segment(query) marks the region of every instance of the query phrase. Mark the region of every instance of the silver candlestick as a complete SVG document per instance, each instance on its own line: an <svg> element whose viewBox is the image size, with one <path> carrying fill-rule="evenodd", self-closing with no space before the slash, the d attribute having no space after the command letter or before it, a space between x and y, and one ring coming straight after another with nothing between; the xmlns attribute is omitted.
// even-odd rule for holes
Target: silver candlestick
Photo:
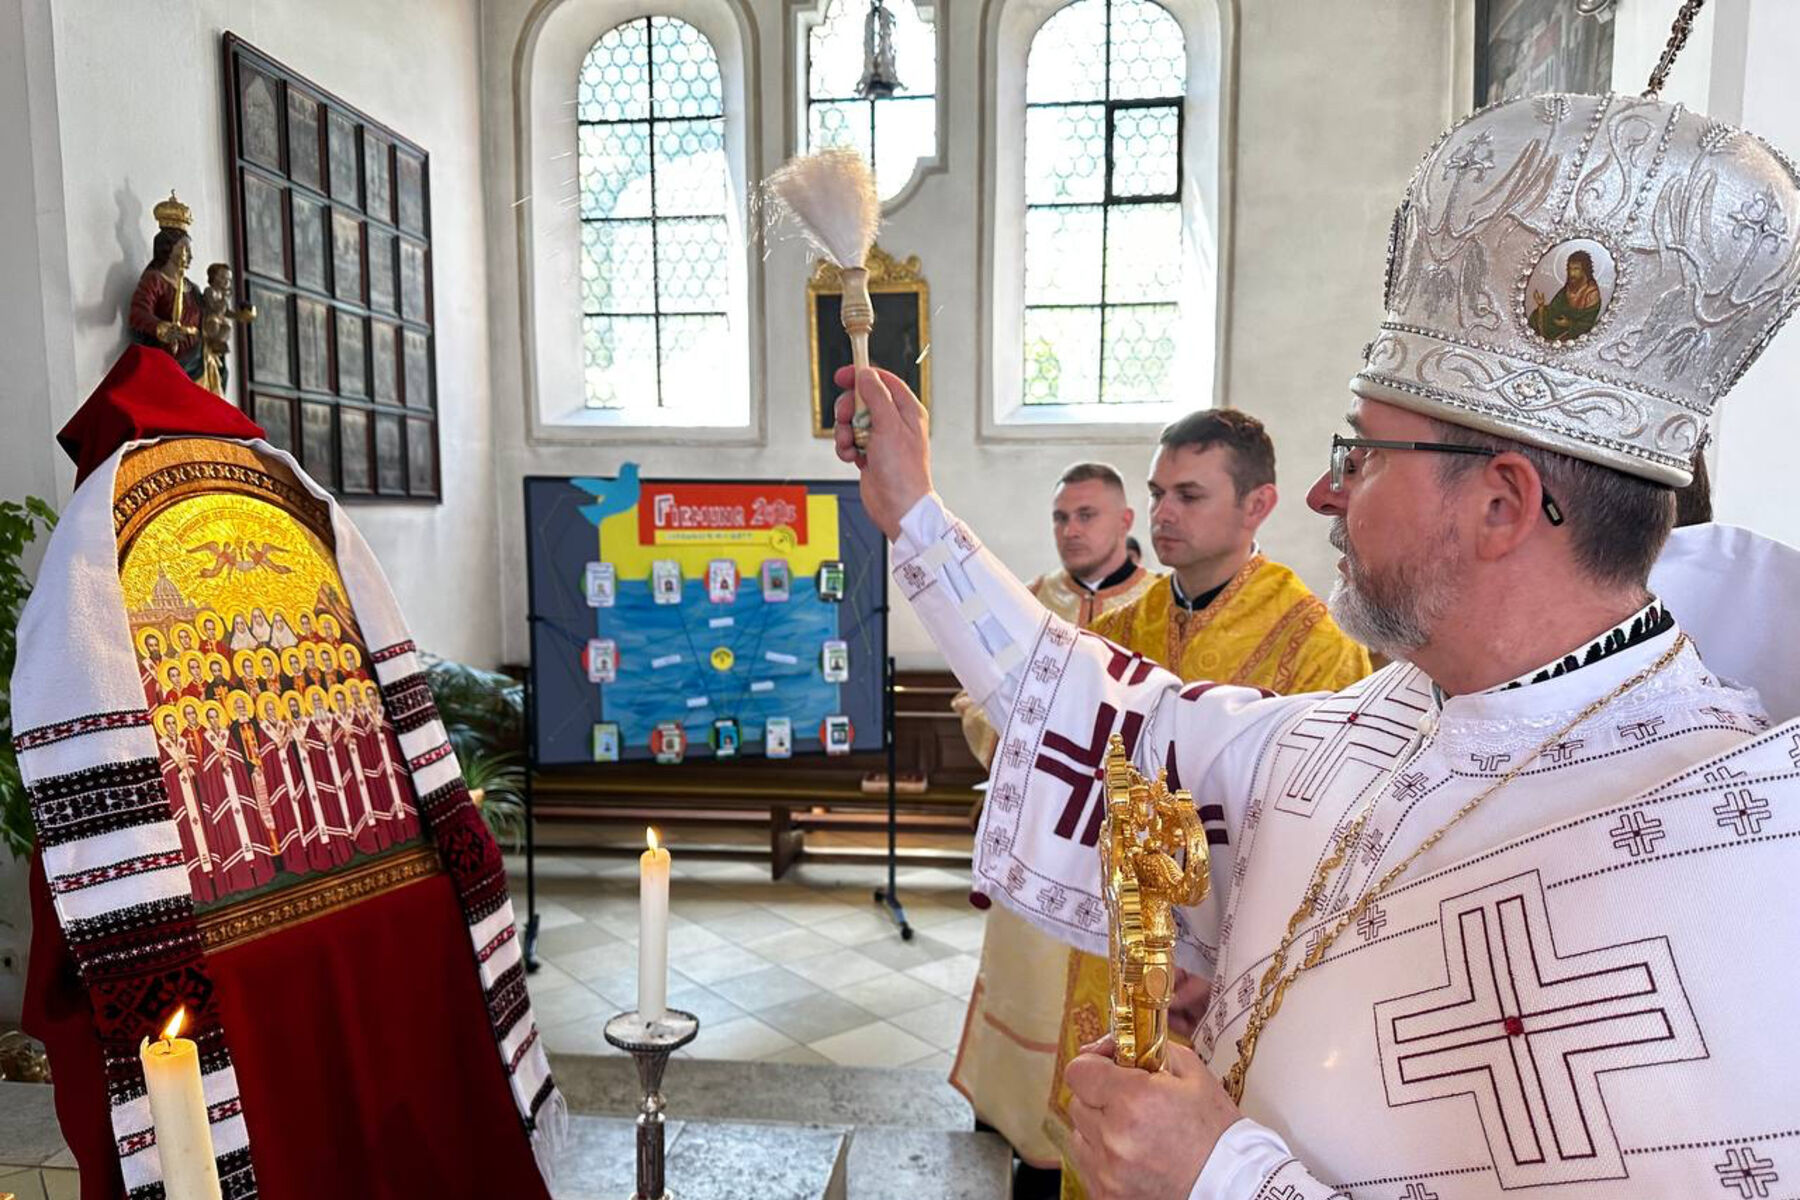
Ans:
<svg viewBox="0 0 1800 1200"><path fill-rule="evenodd" d="M643 1094L637 1121L636 1187L631 1200L674 1200L665 1187L665 1106L661 1091L662 1078L670 1055L696 1038L700 1022L694 1014L668 1009L657 1021L647 1021L636 1011L622 1013L609 1020L603 1031L608 1043L633 1055Z"/></svg>

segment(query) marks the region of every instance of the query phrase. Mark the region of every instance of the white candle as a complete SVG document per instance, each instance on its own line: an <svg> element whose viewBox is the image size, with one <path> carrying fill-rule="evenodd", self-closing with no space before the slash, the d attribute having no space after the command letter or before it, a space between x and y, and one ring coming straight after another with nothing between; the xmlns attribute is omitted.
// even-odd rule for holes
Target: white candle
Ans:
<svg viewBox="0 0 1800 1200"><path fill-rule="evenodd" d="M647 850L640 856L640 902L638 958L638 1013L646 1023L661 1020L666 1010L667 982L670 852L658 845L655 829L646 827Z"/></svg>
<svg viewBox="0 0 1800 1200"><path fill-rule="evenodd" d="M221 1194L202 1083L196 1042L178 1036L186 1010L178 1010L158 1041L142 1040L140 1052L167 1200L220 1200Z"/></svg>

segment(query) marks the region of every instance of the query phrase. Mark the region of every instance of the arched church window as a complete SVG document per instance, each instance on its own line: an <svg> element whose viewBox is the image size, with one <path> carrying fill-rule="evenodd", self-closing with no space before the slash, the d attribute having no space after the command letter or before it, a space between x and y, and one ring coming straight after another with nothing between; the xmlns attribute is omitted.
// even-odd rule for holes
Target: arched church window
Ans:
<svg viewBox="0 0 1800 1200"><path fill-rule="evenodd" d="M1026 69L1024 302L1021 404L1031 406L1099 405L1124 409L1170 404L1177 390L1174 369L1180 319L1183 265L1182 156L1187 63L1183 30L1172 14L1153 0L1076 0L1049 17L1032 40Z"/></svg>
<svg viewBox="0 0 1800 1200"><path fill-rule="evenodd" d="M582 229L580 271L585 404L589 409L616 410L647 422L693 420L683 409L717 403L719 365L743 358L733 339L731 262L739 253L739 232L729 218L731 193L720 64L711 42L693 24L652 14L613 27L595 42L581 65L577 99L579 200Z"/></svg>
<svg viewBox="0 0 1800 1200"><path fill-rule="evenodd" d="M884 0L873 18L879 24L891 17L890 35L895 69L901 87L890 94L858 94L865 72L865 31L871 18L870 5L861 0L825 0L821 16L802 15L806 52L806 134L808 151L844 146L858 150L874 169L878 193L885 203L896 199L913 178L917 164L938 155L936 15L931 7L911 0Z"/></svg>

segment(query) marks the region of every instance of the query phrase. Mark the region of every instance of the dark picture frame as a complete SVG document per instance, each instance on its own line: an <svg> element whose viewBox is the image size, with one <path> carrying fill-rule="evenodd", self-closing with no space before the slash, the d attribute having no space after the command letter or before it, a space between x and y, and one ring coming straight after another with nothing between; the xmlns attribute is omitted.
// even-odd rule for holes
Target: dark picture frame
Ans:
<svg viewBox="0 0 1800 1200"><path fill-rule="evenodd" d="M223 36L234 267L239 291L258 308L257 320L240 326L238 352L232 363L239 405L266 429L270 442L294 454L314 479L343 499L441 501L428 155L424 149L231 33Z"/></svg>
<svg viewBox="0 0 1800 1200"><path fill-rule="evenodd" d="M1611 91L1615 0L1475 0L1473 103L1477 109L1503 99L1552 92L1603 94Z"/></svg>
<svg viewBox="0 0 1800 1200"><path fill-rule="evenodd" d="M875 321L870 335L870 362L890 371L905 381L928 411L931 405L929 290L916 255L900 262L878 247L872 247L865 261ZM833 435L835 401L839 391L835 383L835 372L853 362L851 344L841 322L842 276L836 265L820 260L807 286L808 333L811 353L813 432L817 438Z"/></svg>

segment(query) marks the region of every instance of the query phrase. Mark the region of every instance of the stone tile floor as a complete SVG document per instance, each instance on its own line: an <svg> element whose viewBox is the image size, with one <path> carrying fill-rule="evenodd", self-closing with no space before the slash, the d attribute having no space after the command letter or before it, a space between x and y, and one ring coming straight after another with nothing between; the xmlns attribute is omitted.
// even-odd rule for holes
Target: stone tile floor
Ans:
<svg viewBox="0 0 1800 1200"><path fill-rule="evenodd" d="M775 883L764 863L708 859L684 851L677 840L672 847L669 1005L700 1016L700 1037L680 1055L700 1059L920 1069L949 1074L977 967L985 918L968 904L968 871L925 867L903 868L897 877L900 897L916 936L905 942L871 892L886 881L880 865L797 865ZM615 1054L600 1032L607 1017L635 1007L638 888L636 858L546 852L537 859L540 969L528 982L546 1048L558 1054ZM522 858L508 857L515 905L523 922L525 891Z"/></svg>

